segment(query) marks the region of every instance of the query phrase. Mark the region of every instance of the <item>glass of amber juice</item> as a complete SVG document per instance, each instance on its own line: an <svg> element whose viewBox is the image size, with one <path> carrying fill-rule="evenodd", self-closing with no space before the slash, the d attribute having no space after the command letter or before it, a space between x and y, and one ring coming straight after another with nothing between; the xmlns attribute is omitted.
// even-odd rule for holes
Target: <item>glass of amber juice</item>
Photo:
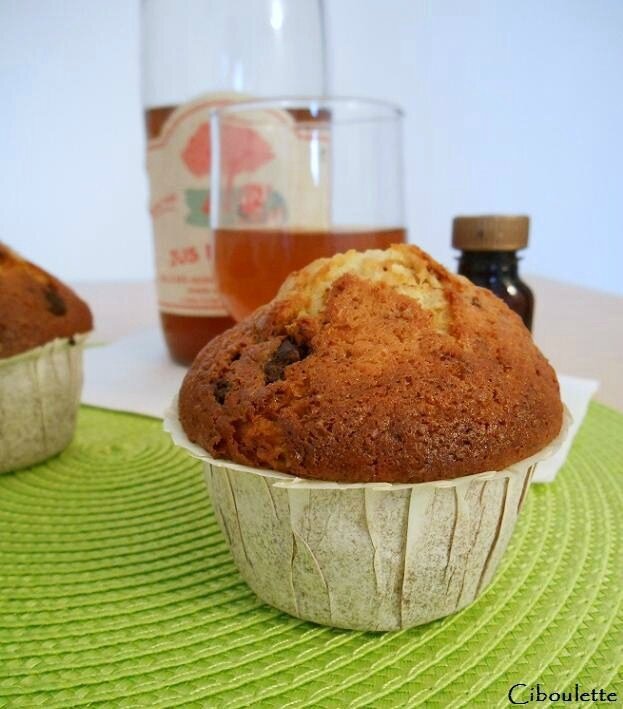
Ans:
<svg viewBox="0 0 623 709"><path fill-rule="evenodd" d="M353 249L380 249L406 240L403 217L402 134L402 113L396 106L379 101L344 98L304 98L296 99L272 99L235 103L211 113L212 188L210 214L215 236L215 266L219 287L229 313L238 321L274 297L286 276L318 258Z"/></svg>

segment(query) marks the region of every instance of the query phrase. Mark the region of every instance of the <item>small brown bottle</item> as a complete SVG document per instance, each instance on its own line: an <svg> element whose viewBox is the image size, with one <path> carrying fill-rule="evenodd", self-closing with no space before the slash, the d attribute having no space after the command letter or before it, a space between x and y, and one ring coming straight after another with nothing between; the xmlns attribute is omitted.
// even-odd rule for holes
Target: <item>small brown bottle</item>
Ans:
<svg viewBox="0 0 623 709"><path fill-rule="evenodd" d="M527 327L531 330L534 304L534 297L530 288L520 279L518 269L519 258L516 252L528 246L529 224L529 216L519 216L482 215L484 216L460 216L453 219L452 242L453 247L462 251L459 261L458 272L477 285L489 289L500 298L521 317Z"/></svg>

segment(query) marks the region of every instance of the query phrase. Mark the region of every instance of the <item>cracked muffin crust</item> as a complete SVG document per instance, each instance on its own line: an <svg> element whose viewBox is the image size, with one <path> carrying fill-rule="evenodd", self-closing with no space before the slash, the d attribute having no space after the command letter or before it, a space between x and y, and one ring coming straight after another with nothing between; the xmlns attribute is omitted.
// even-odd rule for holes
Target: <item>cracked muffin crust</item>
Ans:
<svg viewBox="0 0 623 709"><path fill-rule="evenodd" d="M65 338L90 331L93 325L91 313L87 305L72 290L57 279L37 266L25 260L0 242L0 359L11 357L44 344L58 338Z"/></svg>
<svg viewBox="0 0 623 709"><path fill-rule="evenodd" d="M346 482L420 482L446 479L504 468L537 452L554 439L561 429L563 413L556 376L519 318L496 296L449 272L414 245L395 245L384 251L349 252L316 261L288 278L274 300L209 343L200 353L185 378L179 396L179 418L188 437L214 456L256 467L272 469L307 478Z"/></svg>

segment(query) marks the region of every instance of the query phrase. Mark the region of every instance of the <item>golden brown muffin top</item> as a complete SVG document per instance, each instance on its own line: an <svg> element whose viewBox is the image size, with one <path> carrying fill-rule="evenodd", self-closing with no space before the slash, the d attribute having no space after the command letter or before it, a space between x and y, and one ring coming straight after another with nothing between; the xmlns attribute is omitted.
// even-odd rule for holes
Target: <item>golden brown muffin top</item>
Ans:
<svg viewBox="0 0 623 709"><path fill-rule="evenodd" d="M87 305L69 288L57 279L37 266L23 259L0 242L0 359L7 358L44 344L55 339L68 337L91 330L93 326L92 315Z"/></svg>
<svg viewBox="0 0 623 709"><path fill-rule="evenodd" d="M556 374L533 342L521 319L493 294L448 271L414 245L395 245L385 251L349 252L313 263L287 278L276 299L212 341L200 353L182 384L179 400L180 420L188 437L215 457L310 478L348 482L416 482L450 479L479 472L502 469L539 451L557 436L562 426L562 408Z"/></svg>

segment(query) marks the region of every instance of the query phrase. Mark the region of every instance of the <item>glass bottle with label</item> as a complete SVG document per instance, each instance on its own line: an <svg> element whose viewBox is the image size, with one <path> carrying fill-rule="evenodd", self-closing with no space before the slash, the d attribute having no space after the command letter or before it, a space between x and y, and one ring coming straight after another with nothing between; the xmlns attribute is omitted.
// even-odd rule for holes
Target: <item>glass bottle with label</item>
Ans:
<svg viewBox="0 0 623 709"><path fill-rule="evenodd" d="M147 163L150 186L150 209L154 236L158 301L163 331L172 358L187 365L210 339L233 324L219 294L214 274L214 249L210 218L210 180L211 170L209 113L212 109L254 96L313 94L326 94L326 61L323 0L144 0L142 6L143 58L143 97L148 144ZM241 165L241 169L253 170L253 165Z"/></svg>
<svg viewBox="0 0 623 709"><path fill-rule="evenodd" d="M482 216L456 217L453 222L452 244L454 248L462 250L458 272L477 285L489 289L500 298L521 317L527 328L531 330L533 317L534 299L532 291L520 278L518 268L519 258L516 252L527 247L529 232L529 216L486 215Z"/></svg>

